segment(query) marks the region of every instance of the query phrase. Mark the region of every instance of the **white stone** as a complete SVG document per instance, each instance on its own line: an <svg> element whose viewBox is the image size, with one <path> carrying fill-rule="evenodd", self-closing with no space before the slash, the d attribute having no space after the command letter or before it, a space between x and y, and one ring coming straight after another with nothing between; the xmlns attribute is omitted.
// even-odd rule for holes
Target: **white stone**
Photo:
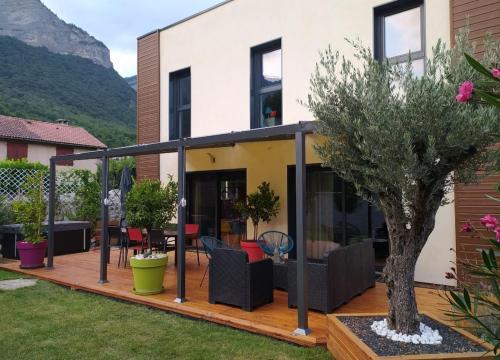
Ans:
<svg viewBox="0 0 500 360"><path fill-rule="evenodd" d="M15 290L21 288L32 286L33 286L37 283L37 279L15 279L11 280L6 280L0 281L0 290Z"/></svg>
<svg viewBox="0 0 500 360"><path fill-rule="evenodd" d="M434 330L421 322L419 328L421 334L408 334L396 333L396 331L389 329L388 324L386 319L379 321L374 321L370 326L372 330L378 335L389 339L395 341L417 344L429 344L434 345L441 344L443 339L440 335L438 330Z"/></svg>

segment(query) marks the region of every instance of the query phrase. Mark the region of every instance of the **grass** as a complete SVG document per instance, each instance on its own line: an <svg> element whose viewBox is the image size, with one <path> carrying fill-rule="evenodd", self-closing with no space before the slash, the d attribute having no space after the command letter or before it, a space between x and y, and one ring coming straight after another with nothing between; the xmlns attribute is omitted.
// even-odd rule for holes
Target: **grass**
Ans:
<svg viewBox="0 0 500 360"><path fill-rule="evenodd" d="M35 286L11 291L0 291L1 335L0 340L1 358L6 359L189 359L332 359L325 348L304 348L256 335L209 323L189 319L141 306L119 302L96 295L72 290L40 280ZM20 275L0 270L0 280L19 278Z"/></svg>

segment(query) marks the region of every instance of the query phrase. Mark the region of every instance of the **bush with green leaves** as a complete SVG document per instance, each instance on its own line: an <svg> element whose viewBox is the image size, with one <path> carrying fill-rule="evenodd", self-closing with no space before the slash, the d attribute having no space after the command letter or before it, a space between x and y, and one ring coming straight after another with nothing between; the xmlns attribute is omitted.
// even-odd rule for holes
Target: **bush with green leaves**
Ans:
<svg viewBox="0 0 500 360"><path fill-rule="evenodd" d="M415 298L414 281L416 261L435 226L436 214L440 206L448 201L446 194L450 192L454 183L477 181L477 170L492 170L499 150L491 146L499 141L500 125L499 111L491 108L457 102L455 97L458 86L466 79L476 80L479 75L471 69L462 54L471 48L466 32L461 32L453 49L447 50L441 40L434 46L421 77L413 75L411 62L398 66L374 59L370 50L358 42L351 42L355 50L356 64L329 48L323 53L311 80L310 94L306 104L318 123L318 133L325 137L325 142L316 148L324 164L334 169L341 177L355 185L358 193L371 201L383 211L389 232L390 253L384 271L389 307L388 322L391 329L407 334L418 333L420 319ZM481 62L488 65L498 53L500 46L495 42L488 42Z"/></svg>
<svg viewBox="0 0 500 360"><path fill-rule="evenodd" d="M169 224L176 214L177 204L177 184L170 175L168 182L164 185L158 180L145 180L135 183L131 190L127 195L126 204L126 221L129 226L136 227L149 230L154 229L166 229Z"/></svg>
<svg viewBox="0 0 500 360"><path fill-rule="evenodd" d="M135 157L128 156L126 157L109 159L108 166L108 175L109 189L118 189L120 185L121 175L122 171L127 166L129 170L131 175L135 180L136 174L136 164ZM97 173L98 178L100 178L101 170L101 166L98 166Z"/></svg>
<svg viewBox="0 0 500 360"><path fill-rule="evenodd" d="M0 163L0 169L18 169L39 170L48 170L48 166L45 165L39 162L31 162L29 161L25 158L17 160L1 160Z"/></svg>
<svg viewBox="0 0 500 360"><path fill-rule="evenodd" d="M16 222L21 224L24 240L33 244L36 244L44 241L43 232L43 222L46 216L47 206L46 200L44 194L44 179L47 174L43 171L38 171L33 175L29 176L23 186L24 194L22 198L13 202L12 204Z"/></svg>
<svg viewBox="0 0 500 360"><path fill-rule="evenodd" d="M268 223L275 217L278 215L280 209L279 196L275 195L274 190L270 189L270 182L262 182L258 187L256 192L247 195L245 201L237 202L235 205L235 210L239 212L240 216L246 220L250 218L253 225L253 239L257 241L258 233L258 226L261 220Z"/></svg>
<svg viewBox="0 0 500 360"><path fill-rule="evenodd" d="M96 175L88 170L84 170L74 169L75 175L79 177L80 183L75 193L76 209L73 220L80 220L89 221L91 225L91 229L95 230L97 221L100 217L101 191L101 186Z"/></svg>
<svg viewBox="0 0 500 360"><path fill-rule="evenodd" d="M1 196L0 197L0 226L6 224L10 222L12 218L11 209L9 205L7 203L5 197Z"/></svg>

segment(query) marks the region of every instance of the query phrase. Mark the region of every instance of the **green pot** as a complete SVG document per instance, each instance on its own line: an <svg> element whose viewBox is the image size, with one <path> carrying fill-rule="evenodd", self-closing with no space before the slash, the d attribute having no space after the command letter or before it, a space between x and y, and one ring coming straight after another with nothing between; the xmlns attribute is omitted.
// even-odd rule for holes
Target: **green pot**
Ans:
<svg viewBox="0 0 500 360"><path fill-rule="evenodd" d="M164 290L163 284L164 276L168 258L153 259L140 259L130 258L130 266L132 267L134 284L133 293L140 295L148 295L157 294L163 292Z"/></svg>

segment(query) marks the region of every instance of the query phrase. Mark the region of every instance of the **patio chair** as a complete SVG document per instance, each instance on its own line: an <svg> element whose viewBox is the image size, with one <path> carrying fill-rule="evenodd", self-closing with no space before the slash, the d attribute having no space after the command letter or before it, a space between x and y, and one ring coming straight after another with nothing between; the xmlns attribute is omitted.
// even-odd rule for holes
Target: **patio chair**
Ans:
<svg viewBox="0 0 500 360"><path fill-rule="evenodd" d="M140 228L136 228L126 227L126 236L122 238L124 238L124 246L120 246L120 257L119 264L120 266L120 261L122 257L122 252L124 252L124 267L126 267L128 254L129 249L132 249L136 255L138 251L143 252L147 244L145 237L144 237ZM135 243L131 247L131 242Z"/></svg>
<svg viewBox="0 0 500 360"><path fill-rule="evenodd" d="M210 261L214 249L217 248L231 248L221 240L218 239L213 237L207 236L202 236L200 240L201 240L205 253L205 254ZM201 287L206 276L207 270L208 272L209 265L207 265L204 274L200 283L200 287Z"/></svg>
<svg viewBox="0 0 500 360"><path fill-rule="evenodd" d="M261 234L257 239L257 243L264 253L269 256L273 257L275 255L275 251L277 248L280 258L284 255L289 253L294 247L294 242L291 236L279 231L268 231Z"/></svg>
<svg viewBox="0 0 500 360"><path fill-rule="evenodd" d="M170 251L175 251L175 246L168 242L168 240L165 235L164 231L159 229L151 229L148 234L149 236L149 240L151 243L152 248L163 252L164 253L166 253Z"/></svg>
<svg viewBox="0 0 500 360"><path fill-rule="evenodd" d="M218 303L222 303L241 307L244 311L250 311L259 306L273 302L273 263L271 259L265 259L250 263L248 261L248 255L245 251L237 249L219 248L215 248L209 261L210 270L209 273L209 302L213 304Z"/></svg>
<svg viewBox="0 0 500 360"><path fill-rule="evenodd" d="M339 247L329 252L321 259L309 259L307 266L307 275L309 279L309 309L330 313L335 309L346 303L354 297L361 294L366 290L375 285L375 262L373 244L371 238L363 241L343 247ZM293 260L288 260L288 307L297 307L297 262Z"/></svg>
<svg viewBox="0 0 500 360"><path fill-rule="evenodd" d="M198 242L200 230L200 226L197 224L185 224L185 238L186 240L190 240L190 244L188 246L186 243L186 250L195 250L197 255L197 260L198 266L200 265L199 252Z"/></svg>

